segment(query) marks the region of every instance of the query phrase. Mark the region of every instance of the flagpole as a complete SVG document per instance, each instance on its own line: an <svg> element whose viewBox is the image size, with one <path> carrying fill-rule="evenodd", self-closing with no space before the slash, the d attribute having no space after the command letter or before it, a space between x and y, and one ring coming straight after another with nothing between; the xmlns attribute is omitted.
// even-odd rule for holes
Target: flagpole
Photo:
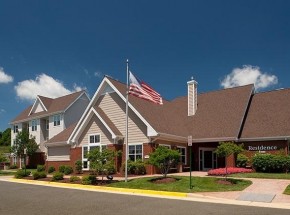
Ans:
<svg viewBox="0 0 290 215"><path fill-rule="evenodd" d="M127 82L126 99L126 126L125 143L125 182L129 181L128 180L128 107L129 91L129 61L127 58Z"/></svg>

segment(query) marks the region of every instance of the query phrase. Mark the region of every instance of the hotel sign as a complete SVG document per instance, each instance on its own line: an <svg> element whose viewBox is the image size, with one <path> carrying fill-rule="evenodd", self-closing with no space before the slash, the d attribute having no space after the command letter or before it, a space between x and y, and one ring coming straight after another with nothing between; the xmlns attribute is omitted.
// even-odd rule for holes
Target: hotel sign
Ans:
<svg viewBox="0 0 290 215"><path fill-rule="evenodd" d="M248 146L248 151L273 151L278 150L278 147L276 146L268 146L261 145L257 146Z"/></svg>

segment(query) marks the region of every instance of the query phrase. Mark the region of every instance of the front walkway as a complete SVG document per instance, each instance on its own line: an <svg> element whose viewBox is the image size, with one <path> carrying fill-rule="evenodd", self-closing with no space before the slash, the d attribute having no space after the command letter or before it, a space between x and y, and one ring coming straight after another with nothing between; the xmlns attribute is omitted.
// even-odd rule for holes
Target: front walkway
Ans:
<svg viewBox="0 0 290 215"><path fill-rule="evenodd" d="M270 202L277 203L290 203L290 195L287 195L283 194L283 193L286 188L290 183L290 180L270 179L266 179L246 178L242 178L246 180L250 180L254 183L242 191L238 191L220 192L205 192L197 193L204 196L222 198L229 199L242 200L242 197L246 195L252 195L252 196L260 194L265 196L269 195L269 196L273 195L273 200ZM207 172L192 172L192 176L196 176L205 177L207 176ZM173 175L185 176L189 176L190 174L189 172L186 172L182 173L177 173Z"/></svg>

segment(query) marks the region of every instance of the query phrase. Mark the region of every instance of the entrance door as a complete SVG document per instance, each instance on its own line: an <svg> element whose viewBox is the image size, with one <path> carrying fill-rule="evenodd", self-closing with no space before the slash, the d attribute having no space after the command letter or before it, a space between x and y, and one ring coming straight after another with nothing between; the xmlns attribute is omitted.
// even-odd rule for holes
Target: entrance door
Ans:
<svg viewBox="0 0 290 215"><path fill-rule="evenodd" d="M205 171L212 169L217 167L217 163L216 154L214 153L214 149L210 148L200 148L200 166L200 170Z"/></svg>

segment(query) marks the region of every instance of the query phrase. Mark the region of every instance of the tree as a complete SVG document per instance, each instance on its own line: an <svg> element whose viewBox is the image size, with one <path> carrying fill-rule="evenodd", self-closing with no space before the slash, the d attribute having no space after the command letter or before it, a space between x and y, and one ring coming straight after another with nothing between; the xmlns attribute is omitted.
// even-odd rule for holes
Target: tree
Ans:
<svg viewBox="0 0 290 215"><path fill-rule="evenodd" d="M115 155L114 151L107 149L105 149L101 151L99 147L96 148L88 153L88 159L90 162L90 168L94 170L99 176L100 174L102 178L102 182L100 183L103 183L103 179L104 175L106 175L110 174L110 170L111 172L113 167L114 169L114 159Z"/></svg>
<svg viewBox="0 0 290 215"><path fill-rule="evenodd" d="M154 152L150 153L148 163L154 166L159 168L164 178L166 178L169 171L171 167L175 165L179 161L180 155L180 154L177 150L173 150L168 148L164 146L158 146Z"/></svg>
<svg viewBox="0 0 290 215"><path fill-rule="evenodd" d="M39 148L36 142L35 141L35 137L29 136L29 132L27 131L20 131L16 136L15 141L12 147L11 148L11 152L17 155L20 159L23 158L24 158L24 163L26 167L26 155L28 156L32 156L36 151ZM25 152L26 149L26 154Z"/></svg>
<svg viewBox="0 0 290 215"><path fill-rule="evenodd" d="M0 163L5 163L9 162L9 158L8 160L7 156L3 155L5 154L0 152Z"/></svg>
<svg viewBox="0 0 290 215"><path fill-rule="evenodd" d="M225 157L225 169L226 171L225 178L227 181L227 160L226 158L231 155L233 154L236 155L244 151L243 146L244 145L238 145L233 142L220 142L219 145L215 151L218 157Z"/></svg>
<svg viewBox="0 0 290 215"><path fill-rule="evenodd" d="M1 136L0 134L0 145L7 146L9 146L11 142L11 128L7 128L4 132L3 131Z"/></svg>

